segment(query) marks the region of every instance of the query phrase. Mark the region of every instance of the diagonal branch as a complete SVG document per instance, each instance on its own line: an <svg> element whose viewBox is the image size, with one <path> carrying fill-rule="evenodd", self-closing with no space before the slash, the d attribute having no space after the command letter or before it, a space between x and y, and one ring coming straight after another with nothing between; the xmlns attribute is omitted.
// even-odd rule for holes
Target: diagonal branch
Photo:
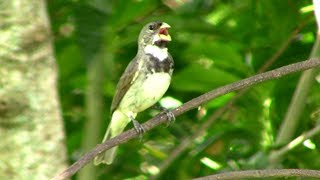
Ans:
<svg viewBox="0 0 320 180"><path fill-rule="evenodd" d="M278 178L299 177L320 178L320 171L318 170L297 169L269 169L265 170L251 170L239 171L229 172L218 174L213 175L194 179L197 180L213 180L217 179L221 180L240 179L264 178Z"/></svg>
<svg viewBox="0 0 320 180"><path fill-rule="evenodd" d="M313 59L281 67L274 70L259 74L239 81L228 85L223 86L214 90L208 92L187 102L181 106L172 110L172 112L176 117L209 101L213 99L228 93L255 85L268 80L280 78L280 77L296 72L320 66L320 59ZM124 143L140 135L133 129L131 129L109 140L102 144L97 145L94 149L87 153L81 158L68 168L57 176L52 179L56 180L65 179L73 175L80 169L92 160L96 156L104 151L113 147ZM146 132L154 128L167 121L167 115L163 114L153 118L142 125Z"/></svg>

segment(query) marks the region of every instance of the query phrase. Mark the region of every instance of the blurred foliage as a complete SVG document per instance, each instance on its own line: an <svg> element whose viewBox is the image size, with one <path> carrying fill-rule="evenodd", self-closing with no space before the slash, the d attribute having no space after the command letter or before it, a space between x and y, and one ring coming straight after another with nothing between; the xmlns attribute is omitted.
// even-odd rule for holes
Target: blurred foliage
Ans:
<svg viewBox="0 0 320 180"><path fill-rule="evenodd" d="M166 95L180 102L185 102L210 90L253 75L276 53L298 27L303 26L300 32L294 36L290 44L270 69L307 59L314 43L316 28L312 11L300 11L304 7L311 5L312 1L278 0L165 0L161 1L133 0L75 0L69 1L56 0L47 2L50 15L55 43L56 55L59 67L59 89L66 129L68 156L71 164L82 155L81 142L84 135L82 130L86 120L84 99L87 82L86 73L88 64L98 53L105 65L104 97L105 109L109 109L116 84L125 67L134 56L137 50L137 40L139 32L143 25L154 20L162 20L171 25L170 33L173 40L169 45L169 50L175 61L175 69L172 83ZM194 140L193 145L178 158L162 175L161 179L183 179L202 176L218 172L244 169L267 168L268 153L274 148L273 144L286 111L300 74L294 74L278 80L267 82L252 88L235 102L210 128L206 129L205 135ZM146 178L156 173L160 164L170 156L170 152L186 137L199 130L198 127L205 122L221 107L233 98L234 93L212 101L197 110L193 110L177 118L176 122L168 127L159 127L144 135L144 143L134 140L120 146L116 161L110 166L100 166L95 178L102 179L108 177L113 179L134 178ZM318 135L310 139L314 148L301 145L284 156L283 168L305 168L320 169L319 151L320 139ZM296 136L316 126L319 119L319 113L313 113L319 110L320 95L319 84L314 84ZM154 115L153 111L148 110L138 115L141 123ZM109 111L106 111L104 126L99 128L104 132L109 120Z"/></svg>

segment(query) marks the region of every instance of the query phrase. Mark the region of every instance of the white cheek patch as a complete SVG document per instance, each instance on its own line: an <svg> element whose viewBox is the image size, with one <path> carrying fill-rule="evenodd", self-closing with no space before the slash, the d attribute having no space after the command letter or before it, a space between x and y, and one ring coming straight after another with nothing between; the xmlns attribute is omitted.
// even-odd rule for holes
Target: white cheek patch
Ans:
<svg viewBox="0 0 320 180"><path fill-rule="evenodd" d="M159 35L155 35L153 38L152 44L153 42L153 44L158 41L161 40L161 39Z"/></svg>
<svg viewBox="0 0 320 180"><path fill-rule="evenodd" d="M166 60L164 59L168 58L168 55L167 48L159 48L158 46L152 45L147 45L144 50L146 54L150 54L155 57L157 58L161 61Z"/></svg>

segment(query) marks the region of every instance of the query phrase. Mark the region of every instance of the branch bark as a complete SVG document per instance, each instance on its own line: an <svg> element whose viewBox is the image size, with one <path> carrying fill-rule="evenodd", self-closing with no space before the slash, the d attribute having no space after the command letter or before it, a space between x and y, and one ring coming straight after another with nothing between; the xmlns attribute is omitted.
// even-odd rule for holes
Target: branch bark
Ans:
<svg viewBox="0 0 320 180"><path fill-rule="evenodd" d="M225 94L255 85L268 80L280 78L280 77L296 72L320 66L320 59L313 59L289 65L270 71L253 76L231 84L227 85L221 87L204 94L191 100L179 107L172 110L172 112L176 117L209 101L215 98ZM97 145L94 149L86 154L76 162L67 169L52 179L56 180L61 179L65 179L73 175L80 169L92 160L96 156L104 151L113 147L124 143L140 135L133 129L131 129L109 140L102 144ZM164 113L160 115L153 118L142 125L146 132L154 128L167 121L167 117Z"/></svg>
<svg viewBox="0 0 320 180"><path fill-rule="evenodd" d="M303 177L316 178L320 178L320 171L316 170L298 169L270 169L266 170L253 170L239 171L223 173L204 177L194 179L197 180L213 180L217 179L222 180L238 179L259 178L274 178L278 177L282 178L293 177Z"/></svg>

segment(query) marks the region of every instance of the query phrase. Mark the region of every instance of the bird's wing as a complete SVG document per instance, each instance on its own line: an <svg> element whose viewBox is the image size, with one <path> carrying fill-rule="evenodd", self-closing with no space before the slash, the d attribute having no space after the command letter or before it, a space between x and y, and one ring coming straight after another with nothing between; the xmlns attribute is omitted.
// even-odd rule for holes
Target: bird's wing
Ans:
<svg viewBox="0 0 320 180"><path fill-rule="evenodd" d="M117 85L115 95L114 95L111 107L111 114L117 109L122 99L137 76L139 72L138 73L139 62L135 57L129 64L122 75Z"/></svg>

